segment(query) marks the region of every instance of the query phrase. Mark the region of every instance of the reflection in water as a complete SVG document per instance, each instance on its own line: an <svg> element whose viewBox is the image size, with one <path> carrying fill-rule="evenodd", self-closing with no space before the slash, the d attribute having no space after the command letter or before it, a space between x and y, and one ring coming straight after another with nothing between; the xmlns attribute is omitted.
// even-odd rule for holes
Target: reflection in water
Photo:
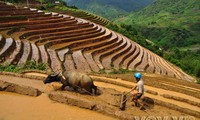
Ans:
<svg viewBox="0 0 200 120"><path fill-rule="evenodd" d="M86 120L115 120L117 119L92 111L62 104L55 102L50 100L46 94L43 94L37 97L32 97L5 92L0 92L0 120L47 120L45 119L52 120L81 120L79 119Z"/></svg>

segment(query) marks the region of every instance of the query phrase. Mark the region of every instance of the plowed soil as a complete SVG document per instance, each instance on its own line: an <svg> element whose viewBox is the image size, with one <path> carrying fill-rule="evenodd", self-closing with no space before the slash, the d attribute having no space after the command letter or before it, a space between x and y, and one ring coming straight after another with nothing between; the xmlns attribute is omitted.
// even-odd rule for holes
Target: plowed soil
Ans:
<svg viewBox="0 0 200 120"><path fill-rule="evenodd" d="M58 119L67 119L65 118L76 120L82 119L87 120L98 120L102 119L109 120L116 119L111 117L110 117L84 109L79 108L66 105L54 102L48 99L45 93L37 97L30 97L22 95L13 94L5 92L0 92L0 106L4 109L0 109L0 119L7 120L16 119L28 119L32 120L36 119L38 120L47 119L51 120ZM187 98L191 100L199 103L199 99L182 93L166 90L146 85L145 84L145 88L149 90L155 91L159 94L157 95L150 94L145 92L145 96L167 102L168 103L172 103L179 106L200 112L200 108L196 106L191 105L187 103L174 100L165 98L160 95L167 94ZM128 112L134 113L135 116L148 116L152 115L157 116L189 116L180 112L163 107L154 104L154 107L145 111L142 111L135 107L127 106L131 109ZM18 84L28 86L39 89L40 91L45 92L46 87L41 80L32 79L26 78L21 78L12 76L4 75L0 75L0 80ZM131 89L124 87L108 83L95 81L95 83L98 87L111 88L115 89L119 91L128 91ZM122 84L134 86L135 83L118 79L117 78L117 82ZM116 81L116 79L102 77L100 78L105 79L108 81ZM43 74L37 74L30 74L28 75L46 76ZM190 88L190 87L181 85L175 85L173 86L185 87ZM199 89L191 87L191 91L192 90L199 91ZM98 76L93 76L96 77ZM170 83L165 83L168 84ZM169 84L172 85L174 84Z"/></svg>

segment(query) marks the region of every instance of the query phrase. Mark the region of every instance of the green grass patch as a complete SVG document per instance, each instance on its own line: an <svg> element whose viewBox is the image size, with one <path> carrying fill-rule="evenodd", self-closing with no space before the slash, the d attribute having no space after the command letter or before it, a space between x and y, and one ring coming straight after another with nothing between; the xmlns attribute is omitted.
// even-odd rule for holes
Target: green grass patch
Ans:
<svg viewBox="0 0 200 120"><path fill-rule="evenodd" d="M34 61L29 61L25 64L15 65L10 64L6 65L0 65L0 71L11 72L22 73L23 71L30 70L46 70L48 65L45 63L37 63Z"/></svg>

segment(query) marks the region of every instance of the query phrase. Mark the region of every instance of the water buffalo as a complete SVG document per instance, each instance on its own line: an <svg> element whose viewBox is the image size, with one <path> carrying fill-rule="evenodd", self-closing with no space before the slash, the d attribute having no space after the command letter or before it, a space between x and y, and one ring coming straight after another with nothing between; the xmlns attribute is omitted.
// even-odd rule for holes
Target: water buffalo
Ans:
<svg viewBox="0 0 200 120"><path fill-rule="evenodd" d="M55 82L55 81L60 82L62 83L62 87L60 88L64 89L67 86L73 87L74 89L75 90L80 89L87 93L96 95L97 93L97 86L95 86L92 79L86 74L73 71L65 71L65 72L55 75L51 74L53 75L48 75L46 79L44 80L44 84L48 83Z"/></svg>

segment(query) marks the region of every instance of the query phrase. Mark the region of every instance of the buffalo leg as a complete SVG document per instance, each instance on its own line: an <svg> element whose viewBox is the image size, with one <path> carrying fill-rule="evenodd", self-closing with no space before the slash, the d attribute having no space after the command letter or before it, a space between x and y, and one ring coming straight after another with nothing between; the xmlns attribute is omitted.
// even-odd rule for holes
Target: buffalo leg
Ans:
<svg viewBox="0 0 200 120"><path fill-rule="evenodd" d="M97 95L97 86L93 85L92 89L94 89L94 93L92 94Z"/></svg>
<svg viewBox="0 0 200 120"><path fill-rule="evenodd" d="M63 84L61 87L61 90L65 90L63 89L67 86Z"/></svg>

